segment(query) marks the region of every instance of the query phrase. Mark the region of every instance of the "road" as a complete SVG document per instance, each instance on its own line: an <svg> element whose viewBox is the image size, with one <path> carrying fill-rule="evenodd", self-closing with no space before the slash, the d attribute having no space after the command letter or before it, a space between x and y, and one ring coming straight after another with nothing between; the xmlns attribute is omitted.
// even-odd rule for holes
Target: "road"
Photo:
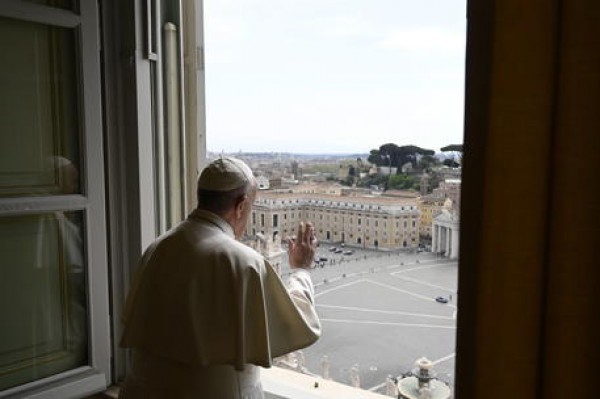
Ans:
<svg viewBox="0 0 600 399"><path fill-rule="evenodd" d="M329 358L331 378L342 383L349 383L349 369L354 365L358 365L362 388L384 393L384 382L387 375L398 376L411 370L416 359L424 356L435 362L439 378L453 385L456 328L457 282L457 263L438 258L430 254L390 253L362 250L356 250L355 254L340 263L341 255L335 256L336 262L313 270L312 275L315 284L317 308L323 325L323 335L317 343L303 350L307 369L314 374L322 374L321 360L325 354ZM440 304L433 299L438 296L453 297L449 304ZM319 248L319 255L332 257L326 248Z"/></svg>

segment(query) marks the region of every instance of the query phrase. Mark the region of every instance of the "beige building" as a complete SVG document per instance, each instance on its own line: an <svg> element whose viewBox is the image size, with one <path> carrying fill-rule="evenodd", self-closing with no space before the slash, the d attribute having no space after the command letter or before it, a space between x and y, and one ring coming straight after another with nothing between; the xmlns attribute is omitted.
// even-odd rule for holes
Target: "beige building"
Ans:
<svg viewBox="0 0 600 399"><path fill-rule="evenodd" d="M327 194L281 193L259 192L251 218L246 230L247 236L254 236L258 233L274 241L294 234L299 222L308 220L314 223L320 242L338 243L342 242L349 246L378 249L414 248L418 246L420 215L416 198L395 198L375 196L349 197Z"/></svg>
<svg viewBox="0 0 600 399"><path fill-rule="evenodd" d="M433 190L432 195L435 196L446 199L446 198L450 198L454 204L454 208L458 211L460 210L461 183L461 178L446 178L444 181L440 182L439 187Z"/></svg>
<svg viewBox="0 0 600 399"><path fill-rule="evenodd" d="M346 187L336 183L309 183L295 186L290 188L290 192L297 194L319 194L342 195L343 189Z"/></svg>
<svg viewBox="0 0 600 399"><path fill-rule="evenodd" d="M419 236L426 238L432 238L432 226L434 217L441 213L442 208L445 199L431 195L427 195L419 198L418 205L420 213Z"/></svg>

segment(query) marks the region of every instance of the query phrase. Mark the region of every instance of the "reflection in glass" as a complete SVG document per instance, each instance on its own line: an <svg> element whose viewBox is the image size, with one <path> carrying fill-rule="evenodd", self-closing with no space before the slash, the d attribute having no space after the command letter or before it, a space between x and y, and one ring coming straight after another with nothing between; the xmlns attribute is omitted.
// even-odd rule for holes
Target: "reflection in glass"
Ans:
<svg viewBox="0 0 600 399"><path fill-rule="evenodd" d="M65 9L75 11L77 11L79 4L79 0L21 0L26 2L53 7ZM73 7L78 7L76 8Z"/></svg>
<svg viewBox="0 0 600 399"><path fill-rule="evenodd" d="M88 353L86 277L82 212L54 212L32 215L0 217L0 316L2 323L0 330L0 391L8 388L87 364Z"/></svg>
<svg viewBox="0 0 600 399"><path fill-rule="evenodd" d="M75 32L71 29L52 27L46 25L0 17L0 53L5 55L0 65L0 161L0 197L32 196L81 193L79 147L80 126Z"/></svg>

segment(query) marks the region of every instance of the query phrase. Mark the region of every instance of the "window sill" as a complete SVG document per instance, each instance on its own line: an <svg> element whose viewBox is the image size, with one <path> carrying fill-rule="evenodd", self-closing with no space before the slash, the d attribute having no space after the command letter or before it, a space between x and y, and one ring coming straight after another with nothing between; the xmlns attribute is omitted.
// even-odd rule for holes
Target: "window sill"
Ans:
<svg viewBox="0 0 600 399"><path fill-rule="evenodd" d="M344 399L382 399L388 397L368 391L356 388L333 381L307 375L277 367L261 370L261 379L266 399Z"/></svg>
<svg viewBox="0 0 600 399"><path fill-rule="evenodd" d="M261 379L265 395L265 399L383 399L389 397L364 390L358 389L333 381L307 375L277 367L272 367L268 369L261 369ZM101 394L87 398L89 399L114 399L118 398L118 386L113 386Z"/></svg>

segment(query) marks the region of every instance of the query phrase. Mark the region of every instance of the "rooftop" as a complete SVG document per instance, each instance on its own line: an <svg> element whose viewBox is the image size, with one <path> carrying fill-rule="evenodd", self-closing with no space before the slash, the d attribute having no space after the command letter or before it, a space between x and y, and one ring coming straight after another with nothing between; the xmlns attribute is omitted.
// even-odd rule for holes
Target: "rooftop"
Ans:
<svg viewBox="0 0 600 399"><path fill-rule="evenodd" d="M258 193L257 199L286 200L304 200L327 201L356 204L398 205L415 205L417 198L395 197L388 197L376 195L372 195L352 196L352 197L328 194L283 193L267 192L263 191Z"/></svg>

